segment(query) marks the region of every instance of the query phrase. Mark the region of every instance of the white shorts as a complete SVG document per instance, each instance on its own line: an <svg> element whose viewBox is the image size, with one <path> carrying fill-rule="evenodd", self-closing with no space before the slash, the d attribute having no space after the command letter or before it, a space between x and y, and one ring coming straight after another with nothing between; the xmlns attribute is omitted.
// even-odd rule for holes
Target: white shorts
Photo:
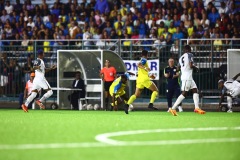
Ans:
<svg viewBox="0 0 240 160"><path fill-rule="evenodd" d="M233 93L231 93L229 94L233 97L238 97L236 96L240 95L240 88L239 87L235 89Z"/></svg>
<svg viewBox="0 0 240 160"><path fill-rule="evenodd" d="M5 76L1 75L0 78L0 86L6 86L8 82L8 76Z"/></svg>
<svg viewBox="0 0 240 160"><path fill-rule="evenodd" d="M182 80L181 89L183 91L188 91L194 88L197 88L197 86L194 80Z"/></svg>
<svg viewBox="0 0 240 160"><path fill-rule="evenodd" d="M39 79L35 78L34 77L32 90L36 90L37 88L37 90L42 89L46 90L51 88L49 84L45 78L43 79Z"/></svg>

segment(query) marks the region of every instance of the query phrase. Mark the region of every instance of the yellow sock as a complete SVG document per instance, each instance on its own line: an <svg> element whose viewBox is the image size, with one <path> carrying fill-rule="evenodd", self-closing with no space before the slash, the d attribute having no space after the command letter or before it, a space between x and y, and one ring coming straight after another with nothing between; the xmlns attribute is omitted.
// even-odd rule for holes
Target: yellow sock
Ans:
<svg viewBox="0 0 240 160"><path fill-rule="evenodd" d="M155 91L153 92L152 92L151 96L150 103L154 103L155 100L158 94L158 93L159 92Z"/></svg>
<svg viewBox="0 0 240 160"><path fill-rule="evenodd" d="M117 101L115 101L116 106L117 105ZM115 104L111 103L112 106L115 106L113 105Z"/></svg>
<svg viewBox="0 0 240 160"><path fill-rule="evenodd" d="M129 99L127 103L128 105L133 103L135 101L136 97L135 95L132 95Z"/></svg>

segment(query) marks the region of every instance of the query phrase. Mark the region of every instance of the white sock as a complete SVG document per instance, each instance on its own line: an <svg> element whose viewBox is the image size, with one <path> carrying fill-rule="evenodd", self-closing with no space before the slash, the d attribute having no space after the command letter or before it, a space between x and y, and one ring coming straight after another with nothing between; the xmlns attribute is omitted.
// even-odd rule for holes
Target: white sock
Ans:
<svg viewBox="0 0 240 160"><path fill-rule="evenodd" d="M184 99L186 98L181 94L177 99L172 108L173 109L175 110L178 106L183 100Z"/></svg>
<svg viewBox="0 0 240 160"><path fill-rule="evenodd" d="M32 92L31 94L27 99L25 103L25 104L28 108L29 103L33 101L32 100L37 96L37 93L36 92Z"/></svg>
<svg viewBox="0 0 240 160"><path fill-rule="evenodd" d="M43 102L53 94L53 92L54 91L50 90L46 92L40 100L40 102Z"/></svg>
<svg viewBox="0 0 240 160"><path fill-rule="evenodd" d="M195 109L199 108L199 94L198 93L194 93L193 95L193 99L195 107Z"/></svg>
<svg viewBox="0 0 240 160"><path fill-rule="evenodd" d="M232 98L229 96L227 96L227 100L228 108L231 109L232 109Z"/></svg>

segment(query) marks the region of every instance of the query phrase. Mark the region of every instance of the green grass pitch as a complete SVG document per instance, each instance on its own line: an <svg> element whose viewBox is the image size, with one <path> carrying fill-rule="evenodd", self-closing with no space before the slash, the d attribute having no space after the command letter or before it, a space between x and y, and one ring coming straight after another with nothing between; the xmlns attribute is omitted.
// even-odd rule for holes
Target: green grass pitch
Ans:
<svg viewBox="0 0 240 160"><path fill-rule="evenodd" d="M102 160L166 160L174 159L181 160L236 160L240 159L240 113L234 113L230 114L217 112L208 112L204 115L199 115L192 112L184 112L175 117L166 112L160 111L153 112L147 111L139 111L131 112L128 116L122 111L115 112L103 111L79 111L57 110L30 110L29 113L25 113L21 110L6 110L2 109L0 112L0 122L1 126L0 133L0 160Z"/></svg>

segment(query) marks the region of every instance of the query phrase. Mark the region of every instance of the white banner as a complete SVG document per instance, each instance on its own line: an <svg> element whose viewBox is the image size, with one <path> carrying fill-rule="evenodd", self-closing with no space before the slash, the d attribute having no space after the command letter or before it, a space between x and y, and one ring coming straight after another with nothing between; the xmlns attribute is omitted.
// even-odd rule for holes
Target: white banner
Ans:
<svg viewBox="0 0 240 160"><path fill-rule="evenodd" d="M160 69L159 60L157 59L153 59L155 60L148 60L148 64L150 69L151 69L150 74L154 74L156 78L155 79L155 80L159 80L159 73ZM136 75L137 75L138 69L137 64L141 61L139 60L123 60L126 66L127 71L134 73ZM130 80L136 80L137 77L135 76L130 76Z"/></svg>

